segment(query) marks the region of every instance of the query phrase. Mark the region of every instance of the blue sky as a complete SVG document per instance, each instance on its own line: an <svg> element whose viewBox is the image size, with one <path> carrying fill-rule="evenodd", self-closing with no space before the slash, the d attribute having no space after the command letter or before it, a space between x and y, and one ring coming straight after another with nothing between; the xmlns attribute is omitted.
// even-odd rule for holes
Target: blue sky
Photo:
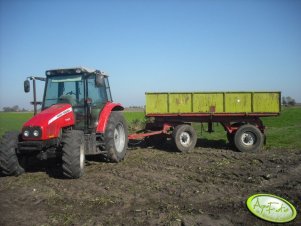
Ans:
<svg viewBox="0 0 301 226"><path fill-rule="evenodd" d="M80 65L105 71L110 75L110 82L114 100L125 105L144 105L144 92L156 91L282 91L283 95L292 97L301 103L301 1L295 0L228 0L209 0L205 1L189 0L184 1L158 0L118 0L105 1L47 0L0 0L0 107L16 105L31 109L29 102L32 98L32 94L23 94L23 81L26 76L36 75L44 76L45 70ZM43 84L39 83L38 93L41 100Z"/></svg>

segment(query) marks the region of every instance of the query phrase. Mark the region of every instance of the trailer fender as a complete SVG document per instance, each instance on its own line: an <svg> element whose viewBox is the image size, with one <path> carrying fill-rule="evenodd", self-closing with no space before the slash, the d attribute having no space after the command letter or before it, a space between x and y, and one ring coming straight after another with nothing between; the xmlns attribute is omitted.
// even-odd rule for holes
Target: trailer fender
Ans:
<svg viewBox="0 0 301 226"><path fill-rule="evenodd" d="M106 126L112 111L121 111L125 109L120 105L122 104L117 103L107 102L102 111L100 113L98 123L96 130L97 133L104 133L106 128Z"/></svg>

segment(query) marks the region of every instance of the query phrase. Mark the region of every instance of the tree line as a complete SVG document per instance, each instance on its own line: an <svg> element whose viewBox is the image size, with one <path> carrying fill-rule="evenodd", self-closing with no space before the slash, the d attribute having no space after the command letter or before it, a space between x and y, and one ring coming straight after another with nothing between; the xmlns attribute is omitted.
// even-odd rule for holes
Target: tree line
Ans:
<svg viewBox="0 0 301 226"><path fill-rule="evenodd" d="M18 105L14 105L16 106L9 107L5 107L1 108L3 109L3 112L25 112L29 111L24 108L20 109Z"/></svg>
<svg viewBox="0 0 301 226"><path fill-rule="evenodd" d="M294 99L289 96L285 97L284 95L282 98L282 105L287 106L295 106L296 104L296 103L295 99Z"/></svg>

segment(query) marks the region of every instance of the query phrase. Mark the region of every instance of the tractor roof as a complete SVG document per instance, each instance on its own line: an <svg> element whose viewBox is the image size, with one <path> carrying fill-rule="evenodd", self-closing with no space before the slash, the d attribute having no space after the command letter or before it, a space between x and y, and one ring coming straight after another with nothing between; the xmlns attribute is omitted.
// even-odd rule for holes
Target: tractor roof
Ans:
<svg viewBox="0 0 301 226"><path fill-rule="evenodd" d="M87 67L76 67L74 68L65 68L57 69L47 70L46 72L46 76L51 76L66 75L83 74L93 74L91 73L99 74L103 74L104 76L108 76L105 73L98 70L86 68Z"/></svg>

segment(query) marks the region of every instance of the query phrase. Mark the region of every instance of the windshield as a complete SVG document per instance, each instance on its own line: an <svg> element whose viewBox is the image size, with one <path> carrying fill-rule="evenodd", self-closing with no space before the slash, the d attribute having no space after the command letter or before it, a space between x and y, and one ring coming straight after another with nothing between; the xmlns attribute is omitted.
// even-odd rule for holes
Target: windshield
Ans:
<svg viewBox="0 0 301 226"><path fill-rule="evenodd" d="M84 83L81 75L69 75L67 76L61 76L49 77L47 83L47 85L45 93L44 108L48 108L52 105L59 103L68 103L72 105L73 107L80 106L84 106Z"/></svg>

